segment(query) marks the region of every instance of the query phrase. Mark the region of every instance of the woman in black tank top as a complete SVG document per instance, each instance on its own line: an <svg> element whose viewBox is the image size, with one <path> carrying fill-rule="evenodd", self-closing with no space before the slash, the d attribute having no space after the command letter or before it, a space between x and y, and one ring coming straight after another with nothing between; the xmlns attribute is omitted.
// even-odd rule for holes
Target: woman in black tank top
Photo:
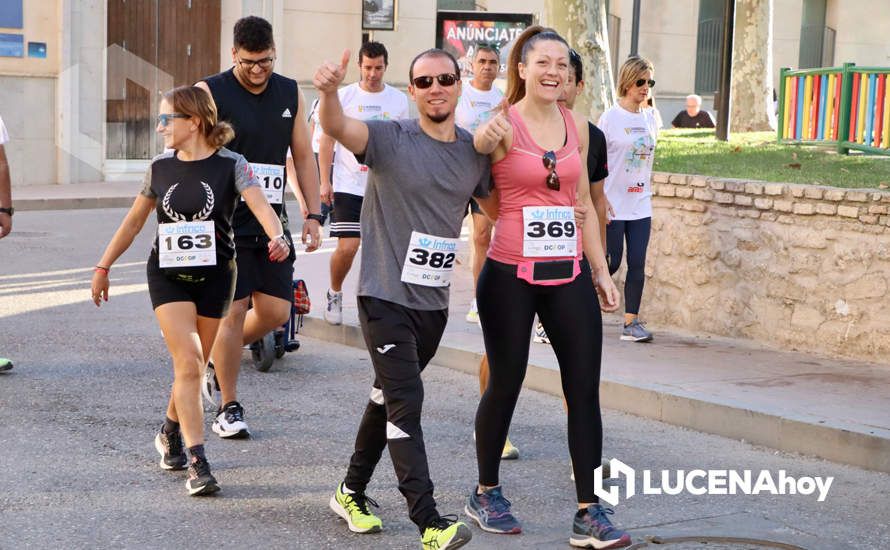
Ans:
<svg viewBox="0 0 890 550"><path fill-rule="evenodd" d="M130 246L152 211L156 210L158 232L147 265L149 288L153 306L173 361L174 381L165 421L155 438L155 446L161 456L160 467L166 470L188 469L187 488L191 495L213 494L220 489L205 458L200 382L220 321L231 302L234 289L234 246L231 221L236 206L242 198L258 219L269 240L269 258L277 262L286 259L290 249L278 217L269 204L249 166L243 157L221 147L234 136L229 124L218 123L216 108L209 94L197 87L180 87L166 93L160 105L157 129L170 151L156 157L146 175L143 188L97 264L92 281L92 299L97 306L108 300L110 267Z"/></svg>

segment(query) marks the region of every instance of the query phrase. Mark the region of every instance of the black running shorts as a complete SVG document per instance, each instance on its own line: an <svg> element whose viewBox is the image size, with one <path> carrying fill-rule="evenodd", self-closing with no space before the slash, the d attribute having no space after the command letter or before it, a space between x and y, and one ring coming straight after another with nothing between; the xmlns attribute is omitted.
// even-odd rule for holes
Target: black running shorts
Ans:
<svg viewBox="0 0 890 550"><path fill-rule="evenodd" d="M334 195L330 236L335 237L347 237L360 238L360 219L363 197L347 193L339 193L335 192Z"/></svg>
<svg viewBox="0 0 890 550"><path fill-rule="evenodd" d="M149 293L153 309L165 304L175 302L191 302L195 304L198 316L218 319L225 317L232 302L236 276L236 265L234 260L225 261L223 265L212 268L206 268L206 273L185 275L179 275L159 267L157 257L152 256L147 263L147 274Z"/></svg>
<svg viewBox="0 0 890 550"><path fill-rule="evenodd" d="M250 238L236 237L236 259L238 276L234 296L234 300L240 300L256 292L280 298L289 301L293 300L292 282L293 278L293 263L296 257L293 245L289 256L284 262L275 262L269 259L266 237Z"/></svg>

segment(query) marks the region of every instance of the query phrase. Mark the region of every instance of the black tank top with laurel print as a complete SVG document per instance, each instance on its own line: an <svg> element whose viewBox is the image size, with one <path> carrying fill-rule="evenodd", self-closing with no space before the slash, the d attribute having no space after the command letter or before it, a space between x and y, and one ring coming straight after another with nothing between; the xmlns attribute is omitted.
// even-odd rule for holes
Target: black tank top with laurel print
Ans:
<svg viewBox="0 0 890 550"><path fill-rule="evenodd" d="M156 201L157 223L170 223L184 221L214 221L215 230L217 265L224 265L226 261L234 258L235 252L232 218L236 207L241 201L240 193L249 187L260 185L244 156L223 148L205 159L194 161L183 161L178 158L175 151L166 152L154 158L146 174L141 194ZM152 260L156 259L158 252L158 242L155 238L152 251Z"/></svg>

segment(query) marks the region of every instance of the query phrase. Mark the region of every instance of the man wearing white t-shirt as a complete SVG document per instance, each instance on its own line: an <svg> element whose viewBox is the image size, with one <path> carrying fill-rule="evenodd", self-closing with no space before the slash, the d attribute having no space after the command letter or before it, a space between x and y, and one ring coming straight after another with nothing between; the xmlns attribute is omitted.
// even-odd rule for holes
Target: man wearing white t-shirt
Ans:
<svg viewBox="0 0 890 550"><path fill-rule="evenodd" d="M463 89L456 109L455 118L456 124L472 133L495 113L503 98L503 93L492 85L499 71L499 53L494 47L486 44L478 44L472 60L473 78ZM472 220L473 236L472 240L473 252L473 275L474 287L486 257L491 238L492 223L482 212L475 200L471 199L469 204ZM468 322L478 323L478 315L475 297L466 316Z"/></svg>
<svg viewBox="0 0 890 550"><path fill-rule="evenodd" d="M319 160L322 202L333 203L330 235L339 239L330 263L330 285L324 317L329 323L337 325L342 323L342 285L351 267L360 244L360 216L369 168L357 161L355 155L328 136L322 134L319 147ZM345 115L362 121L375 120L391 120L408 118L408 99L404 93L384 83L383 78L388 65L388 53L384 45L378 42L366 42L359 51L358 62L362 80L337 91ZM323 167L331 166L332 158L334 163L332 174Z"/></svg>
<svg viewBox="0 0 890 550"><path fill-rule="evenodd" d="M4 145L9 139L7 131L2 119L0 117L0 240L12 231L12 220L13 210L11 198L11 183L10 172ZM11 369L13 365L11 361L4 358L0 358L0 371L5 371Z"/></svg>

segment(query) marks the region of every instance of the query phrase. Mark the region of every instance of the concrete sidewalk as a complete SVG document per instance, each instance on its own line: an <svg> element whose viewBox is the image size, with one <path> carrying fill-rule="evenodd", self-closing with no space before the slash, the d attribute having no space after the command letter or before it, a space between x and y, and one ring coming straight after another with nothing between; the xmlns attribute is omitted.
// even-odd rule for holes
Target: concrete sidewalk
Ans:
<svg viewBox="0 0 890 550"><path fill-rule="evenodd" d="M890 472L890 365L863 363L759 347L751 342L703 335L684 335L650 326L656 337L652 344L637 344L619 341L620 315L605 315L601 396L604 406L677 425L763 445L780 450L808 454L877 471ZM335 243L329 238L319 252L297 255L296 274L307 281L314 305L303 330L306 335L362 347L354 297L359 259L344 286L344 326L334 327L320 319L328 283L328 262ZM14 189L15 208L24 210L130 206L140 184L135 182L22 187ZM463 319L473 293L470 269L462 264L453 276L450 319L435 363L473 373L483 352L481 329ZM555 394L561 393L557 362L550 346L532 343L526 386Z"/></svg>

